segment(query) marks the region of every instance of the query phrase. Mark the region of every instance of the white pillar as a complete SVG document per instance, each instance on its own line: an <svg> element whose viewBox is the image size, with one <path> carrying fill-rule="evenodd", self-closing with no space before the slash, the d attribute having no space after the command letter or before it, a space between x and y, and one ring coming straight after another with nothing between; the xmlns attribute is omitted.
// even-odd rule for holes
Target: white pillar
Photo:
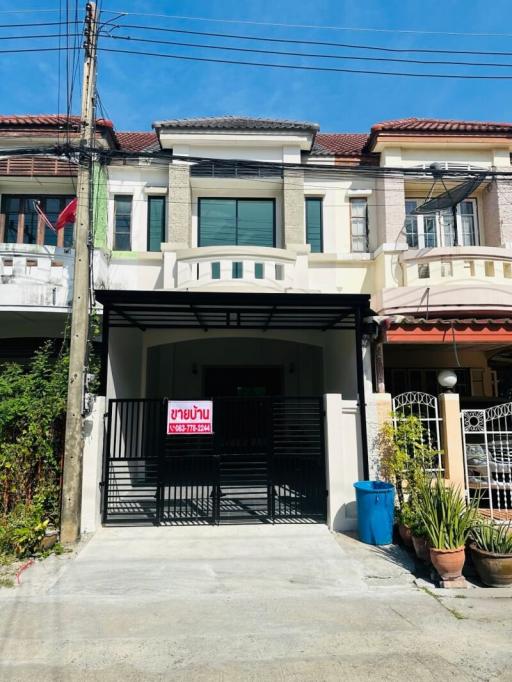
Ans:
<svg viewBox="0 0 512 682"><path fill-rule="evenodd" d="M101 497L100 483L102 476L103 432L103 421L105 410L106 398L98 396L95 400L91 413L86 417L84 426L85 432L83 460L81 521L81 533L92 533L96 531L101 523L100 509Z"/></svg>
<svg viewBox="0 0 512 682"><path fill-rule="evenodd" d="M357 524L354 482L360 479L361 445L359 426L359 411L357 407L357 401L342 401L342 394L325 394L324 398L325 416L326 470L328 496L327 501L328 523L330 529L337 531L355 530Z"/></svg>

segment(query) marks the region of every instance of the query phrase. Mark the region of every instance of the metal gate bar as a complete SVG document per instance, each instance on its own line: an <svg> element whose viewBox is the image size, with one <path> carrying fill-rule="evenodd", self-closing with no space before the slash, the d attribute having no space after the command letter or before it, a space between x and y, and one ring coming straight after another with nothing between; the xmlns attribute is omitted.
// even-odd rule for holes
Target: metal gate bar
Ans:
<svg viewBox="0 0 512 682"><path fill-rule="evenodd" d="M197 524L308 521L326 521L326 494L323 417L323 402L321 398L257 397L236 397L214 399L214 435L165 435L166 402L162 400L111 400L109 404L105 453L103 521L109 523Z"/></svg>
<svg viewBox="0 0 512 682"><path fill-rule="evenodd" d="M512 520L512 404L510 402L484 409L472 409L462 410L462 429L467 493L470 498L478 496L480 508L487 511L491 518L502 521Z"/></svg>

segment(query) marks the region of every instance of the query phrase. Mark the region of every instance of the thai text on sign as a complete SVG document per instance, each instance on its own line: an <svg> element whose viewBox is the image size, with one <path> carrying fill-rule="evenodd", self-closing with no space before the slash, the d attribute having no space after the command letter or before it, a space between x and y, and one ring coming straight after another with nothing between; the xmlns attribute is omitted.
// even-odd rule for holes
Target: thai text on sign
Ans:
<svg viewBox="0 0 512 682"><path fill-rule="evenodd" d="M213 405L212 401L168 401L167 428L167 435L194 434L213 434L212 420L213 414Z"/></svg>

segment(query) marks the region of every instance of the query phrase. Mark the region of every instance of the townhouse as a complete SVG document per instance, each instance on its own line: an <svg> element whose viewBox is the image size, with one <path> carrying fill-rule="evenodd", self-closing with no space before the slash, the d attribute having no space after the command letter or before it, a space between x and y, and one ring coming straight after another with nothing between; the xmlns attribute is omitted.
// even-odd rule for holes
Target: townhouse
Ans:
<svg viewBox="0 0 512 682"><path fill-rule="evenodd" d="M103 522L193 523L327 520L336 529L354 527L353 481L371 474L372 425L379 394L440 393L437 377L441 369L455 370L462 404L479 408L507 398L510 387L510 340L512 210L509 194L512 142L512 124L410 119L377 123L368 134L322 133L316 123L225 116L155 122L151 132L117 132L110 122L98 122L98 143L104 153L94 175L94 251L91 262L97 307L103 319L102 401L93 413L95 439L84 469L84 525L94 526L101 496ZM73 252L71 231L54 235L32 213L36 195L50 219L73 194L73 162L62 157L8 156L9 148L70 142L77 124L50 117L2 117L0 131L5 144L0 167L2 203L0 314L3 357L17 357L41 338L61 336L69 309ZM178 401L213 400L213 435L166 435L167 404L163 398ZM426 214L413 212L428 199L455 190L469 177L480 180L453 208ZM107 412L104 460L100 467L101 414Z"/></svg>

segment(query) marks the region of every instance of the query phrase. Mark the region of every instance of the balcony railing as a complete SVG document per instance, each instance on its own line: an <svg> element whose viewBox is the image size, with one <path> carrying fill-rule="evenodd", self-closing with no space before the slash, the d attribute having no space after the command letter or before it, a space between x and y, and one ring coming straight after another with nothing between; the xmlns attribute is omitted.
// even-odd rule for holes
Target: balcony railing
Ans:
<svg viewBox="0 0 512 682"><path fill-rule="evenodd" d="M512 251L507 249L488 247L453 247L432 249L416 252L407 251L402 253L400 259L403 269L403 286L425 286L449 284L455 281L470 283L476 280L486 282L512 285Z"/></svg>
<svg viewBox="0 0 512 682"><path fill-rule="evenodd" d="M31 245L3 244L0 248L0 306L19 307L66 307L70 305L72 294L73 268L74 252L69 249L62 249L54 247L42 247Z"/></svg>
<svg viewBox="0 0 512 682"><path fill-rule="evenodd" d="M207 247L164 253L164 287L185 289L206 287L221 288L228 286L232 288L237 286L281 290L291 289L304 290L308 288L308 276L307 249L302 253L290 250L269 248L233 246L229 247Z"/></svg>

